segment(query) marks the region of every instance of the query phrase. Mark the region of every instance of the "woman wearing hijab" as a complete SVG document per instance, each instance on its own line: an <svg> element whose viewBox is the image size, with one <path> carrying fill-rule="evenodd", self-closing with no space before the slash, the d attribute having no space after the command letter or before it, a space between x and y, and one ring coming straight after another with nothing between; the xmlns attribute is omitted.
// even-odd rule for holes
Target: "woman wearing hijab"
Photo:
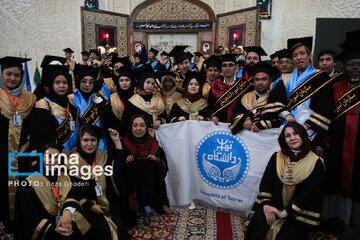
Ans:
<svg viewBox="0 0 360 240"><path fill-rule="evenodd" d="M71 78L68 72L67 66L53 65L47 67L52 69L48 73L49 91L44 98L37 101L31 117L30 130L30 143L31 149L35 149L44 143L56 143L63 152L68 154L76 145L76 131L79 125L79 110L69 102L68 95L71 82Z"/></svg>
<svg viewBox="0 0 360 240"><path fill-rule="evenodd" d="M97 78L98 74L98 69L90 66L82 65L76 65L74 73L76 81L76 87L77 89L75 93L68 96L70 103L79 109L79 116L80 126L85 125L95 125L101 128L103 119L101 116L101 113L98 104L104 101L105 105L108 99L106 96L110 96L110 92L104 83L100 90L96 92L95 86L95 82ZM98 150L107 150L106 138L105 137L100 140Z"/></svg>
<svg viewBox="0 0 360 240"><path fill-rule="evenodd" d="M203 82L199 73L193 72L188 72L185 81L185 88L184 92L182 96L173 106L171 110L170 119L171 122L183 121L188 120L204 120L210 117L210 109L207 102L202 95L202 88Z"/></svg>
<svg viewBox="0 0 360 240"><path fill-rule="evenodd" d="M311 151L311 147L306 130L301 125L296 122L288 122L284 127L278 139L281 149L279 152L273 154L266 168L260 184L260 190L253 208L255 212L248 228L246 239L274 239L278 240L287 239L297 239L302 240L308 238L308 233L317 228L320 224L320 215L322 208L323 195L325 183L325 169L323 160Z"/></svg>
<svg viewBox="0 0 360 240"><path fill-rule="evenodd" d="M117 89L116 88L116 81L118 81L119 75L118 69L125 66L131 69L132 64L131 63L129 57L124 57L120 58L116 56L118 55L113 55L111 58L111 64L109 64L109 67L112 68L111 73L111 77L104 78L104 82L107 86L111 92L111 93L115 93Z"/></svg>
<svg viewBox="0 0 360 240"><path fill-rule="evenodd" d="M171 72L156 72L157 78L160 80L161 84L161 89L163 97L165 100L165 106L166 116L169 121L169 119L172 107L176 101L180 98L181 98L182 94L177 91L176 90L176 82L175 77L176 77L175 73Z"/></svg>
<svg viewBox="0 0 360 240"><path fill-rule="evenodd" d="M150 65L145 65L147 66L137 71L137 86L136 93L129 99L129 103L124 112L123 117L123 121L124 129L127 129L130 123L130 119L137 114L141 114L147 117L150 121L150 123L154 129L158 129L161 123L166 123L166 116L164 100L160 93L153 95L153 90L155 87L155 76L153 71Z"/></svg>
<svg viewBox="0 0 360 240"><path fill-rule="evenodd" d="M15 182L18 178L14 176L8 176L9 167L11 167L11 171L14 173L18 172L18 164L15 158L11 160L11 166L8 166L8 153L12 153L16 150L20 152L26 152L29 146L28 137L29 132L28 131L30 120L29 114L34 105L36 98L31 92L24 91L24 87L26 83L24 70L23 69L22 63L30 60L31 59L12 57L5 57L0 60L0 129L1 127L0 136L0 156L2 160L0 166L0 192L3 201L0 213L0 226L4 224L5 226L5 231L9 233L12 232L13 210L16 188L13 184L9 186L9 182Z"/></svg>
<svg viewBox="0 0 360 240"><path fill-rule="evenodd" d="M89 224L80 211L74 211L73 215L74 223L66 224L61 221L61 217L65 212L71 210L63 208L63 204L71 187L70 177L63 174L58 176L56 168L60 166L59 158L57 157L60 152L55 143L42 145L37 150L38 153L44 153L43 160L43 168L50 170L43 175L37 176L28 176L23 182L17 190L15 206L15 239L42 239L49 240L72 239L84 239L83 236L87 234L89 230ZM19 160L32 166L31 157L23 157L23 160ZM39 166L35 165L34 168L39 170ZM28 172L32 172L27 167ZM52 174L53 170L56 174ZM34 159L35 161L39 159Z"/></svg>
<svg viewBox="0 0 360 240"><path fill-rule="evenodd" d="M127 183L131 188L132 192L136 194L137 200L140 208L150 206L154 208L156 212L160 214L164 213L163 204L165 190L164 179L168 170L166 156L158 141L149 137L148 128L148 121L144 115L136 114L131 119L129 129L127 135L123 140L126 148L126 155L123 161L125 161L127 176Z"/></svg>
<svg viewBox="0 0 360 240"><path fill-rule="evenodd" d="M109 159L106 151L97 150L101 138L103 134L102 128L92 125L81 127L78 133L78 137L77 152L72 155L76 156L77 162L68 161L67 164L68 169L79 169L78 174L70 176L73 185L64 204L64 208L70 207L77 210L82 209L86 218L89 222L91 226L91 239L117 240L118 239L128 239L127 231L122 223L121 216L115 216L109 217L111 211L109 201L107 197L108 185L107 178L113 174L112 162ZM117 151L121 151L122 147L119 135L117 131L113 129L109 129L108 131ZM69 211L63 216L63 221L66 225L71 223L71 211ZM113 161L119 161L122 159L116 159Z"/></svg>

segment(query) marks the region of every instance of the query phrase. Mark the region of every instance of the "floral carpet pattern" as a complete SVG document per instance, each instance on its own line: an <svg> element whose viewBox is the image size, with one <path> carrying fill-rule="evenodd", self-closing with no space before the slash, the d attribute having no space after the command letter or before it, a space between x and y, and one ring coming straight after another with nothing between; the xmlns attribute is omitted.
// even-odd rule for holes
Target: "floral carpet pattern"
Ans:
<svg viewBox="0 0 360 240"><path fill-rule="evenodd" d="M197 206L194 210L184 209L177 209L179 208L166 209L166 214L160 215L153 213L139 219L139 225L128 230L134 240L146 239L153 240L188 239L193 240L197 239L208 240L217 239L224 240L239 239L244 239L244 233L249 222L247 218L222 213L203 207Z"/></svg>

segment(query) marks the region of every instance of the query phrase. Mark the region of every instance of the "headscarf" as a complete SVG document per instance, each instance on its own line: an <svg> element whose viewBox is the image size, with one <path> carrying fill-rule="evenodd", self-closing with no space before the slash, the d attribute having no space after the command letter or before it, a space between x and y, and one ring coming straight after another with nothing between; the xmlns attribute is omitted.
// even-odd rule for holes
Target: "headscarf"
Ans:
<svg viewBox="0 0 360 240"><path fill-rule="evenodd" d="M311 148L311 144L306 131L299 123L295 122L288 122L284 127L282 131L279 136L278 141L281 148L281 152L285 155L290 157L290 161L292 162L296 162L303 158L310 152ZM295 153L288 146L285 141L285 129L287 128L290 127L294 129L300 136L303 142L301 148L300 152L295 155Z"/></svg>
<svg viewBox="0 0 360 240"><path fill-rule="evenodd" d="M132 73L131 68L127 67L128 66L123 66L116 70L118 73L119 71L119 76L118 76L115 81L114 78L113 78L115 86L116 86L116 90L120 98L124 103L124 104L128 102L128 100L134 93L135 83L136 85L135 80ZM128 77L130 80L131 81L131 85L129 89L125 90L121 89L119 82L120 77L124 77L122 76Z"/></svg>
<svg viewBox="0 0 360 240"><path fill-rule="evenodd" d="M156 77L151 67L151 65L147 65L143 68L138 70L137 77L137 87L136 93L140 95L146 102L150 102L150 101L152 97L152 93L149 93L145 92L144 88L144 84L146 80L146 79L151 78L156 79ZM151 70L149 69L150 67L151 69Z"/></svg>
<svg viewBox="0 0 360 240"><path fill-rule="evenodd" d="M22 78L20 83L18 87L12 90L8 89L5 85L2 78L2 67L4 67L0 65L0 88L1 88L9 92L9 93L13 98L19 96L24 90L24 89L26 82L26 78L22 68L19 67L21 66L15 66L19 68L22 73ZM5 66L4 69L6 69L14 66Z"/></svg>
<svg viewBox="0 0 360 240"><path fill-rule="evenodd" d="M183 98L187 98L191 103L198 101L201 97L202 99L202 87L203 83L200 74L199 74L192 72L188 72L188 73L185 79L185 89L183 94ZM188 90L189 84L192 79L196 79L199 85L199 91L195 94L190 94Z"/></svg>
<svg viewBox="0 0 360 240"><path fill-rule="evenodd" d="M149 122L145 116L141 114L135 114L131 119L129 127L127 134L127 137L124 138L124 143L129 153L135 157L146 157L151 154L155 155L159 148L159 144L157 140L150 138L148 132ZM145 120L146 127L145 134L144 136L140 138L136 138L132 133L132 124L134 120L135 119L139 117L140 117Z"/></svg>
<svg viewBox="0 0 360 240"><path fill-rule="evenodd" d="M86 66L76 65L75 69L76 77L76 82L75 80L76 87L80 92L83 97L84 97L87 102L89 98L95 91L96 93L95 85L97 81L98 73L98 69L93 67L87 66ZM87 76L91 76L94 80L94 85L92 90L88 93L83 92L80 88L80 83L83 78ZM83 68L77 72L76 69L78 67Z"/></svg>
<svg viewBox="0 0 360 240"><path fill-rule="evenodd" d="M52 101L56 103L65 108L68 105L69 101L67 95L67 94L61 96L56 93L55 92L53 88L54 81L57 76L63 75L66 79L68 83L70 89L71 81L69 74L65 72L57 70L54 71L49 74L49 93L46 94L46 97L50 99Z"/></svg>

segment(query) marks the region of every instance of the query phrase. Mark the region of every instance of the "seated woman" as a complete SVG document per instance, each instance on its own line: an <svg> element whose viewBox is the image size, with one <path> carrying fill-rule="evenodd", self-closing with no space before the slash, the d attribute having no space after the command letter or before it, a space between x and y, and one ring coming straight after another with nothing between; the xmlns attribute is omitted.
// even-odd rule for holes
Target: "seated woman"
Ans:
<svg viewBox="0 0 360 240"><path fill-rule="evenodd" d="M168 170L166 157L164 151L159 145L158 141L149 137L148 130L148 121L144 115L139 114L132 117L130 121L130 128L128 132L128 136L123 139L126 149L126 158L122 160L126 162L127 183L136 194L139 205L142 208L149 205L154 208L157 213L164 213L163 206L163 199L165 199L166 195L164 195L165 190L164 179Z"/></svg>
<svg viewBox="0 0 360 240"><path fill-rule="evenodd" d="M106 196L107 192L107 184L106 177L112 175L113 171L112 167L109 163L108 156L106 151L97 151L98 146L103 134L102 129L93 125L81 127L78 133L78 137L77 152L71 155L76 156L77 162L68 161L67 164L68 169L79 168L77 176L71 176L71 181L73 186L69 192L63 208L70 207L77 209L82 209L91 226L91 236L95 239L128 239L127 232L121 221L113 221L109 216L109 202ZM110 136L114 143L116 149L121 149L121 144L118 133L114 129L109 129ZM66 223L70 223L70 213L67 212L64 218ZM116 220L122 220L119 216Z"/></svg>
<svg viewBox="0 0 360 240"><path fill-rule="evenodd" d="M171 110L170 119L171 122L183 121L188 120L204 120L210 117L210 109L208 105L206 100L202 97L202 88L203 82L199 73L189 71L186 76L185 83L185 88L184 92L182 96L173 106Z"/></svg>
<svg viewBox="0 0 360 240"><path fill-rule="evenodd" d="M255 212L252 218L247 231L245 239L274 239L279 240L284 239L297 239L302 240L306 239L309 232L320 225L320 214L322 207L322 202L325 180L325 170L323 160L311 151L311 147L306 130L301 125L296 122L290 122L284 126L278 140L281 148L279 152L273 154L266 168L260 184L260 190L253 208Z"/></svg>
<svg viewBox="0 0 360 240"><path fill-rule="evenodd" d="M44 99L41 99L35 103L35 107L32 112L30 126L30 148L35 149L45 143L56 143L63 152L68 154L76 145L76 132L79 125L79 110L69 102L67 95L68 95L71 82L71 78L68 72L68 67L61 65L51 65L52 71L48 74L49 79L42 79L48 81L49 85L49 91Z"/></svg>
<svg viewBox="0 0 360 240"><path fill-rule="evenodd" d="M129 99L129 105L125 108L123 116L123 125L125 130L130 123L130 119L137 114L141 114L148 118L153 129L158 129L161 123L166 123L166 116L164 100L160 93L154 95L152 92L155 86L155 76L153 71L150 65L147 65L141 69L137 73L137 83L138 87L135 94Z"/></svg>
<svg viewBox="0 0 360 240"><path fill-rule="evenodd" d="M105 105L109 97L110 93L107 87L103 83L100 90L95 88L95 82L98 76L98 69L90 66L82 65L77 64L74 71L75 79L76 92L68 96L70 103L79 109L79 119L80 125L95 125L101 128L103 120L99 107L96 103L101 103L103 100ZM98 150L107 150L106 136L104 136L100 141L98 148Z"/></svg>
<svg viewBox="0 0 360 240"><path fill-rule="evenodd" d="M30 176L26 178L17 190L15 206L15 239L44 239L48 240L67 239L83 239L87 234L90 228L89 223L79 211L75 211L71 220L67 223L61 221L61 215L66 215L69 210L63 208L63 204L70 189L71 185L69 177L64 175L58 175L59 160L57 156L60 152L56 144L47 144L38 148L37 152L44 153L43 160L44 171L46 174L45 168L49 170L47 175L35 176ZM30 168L33 165L28 157L20 160L25 162ZM31 172L28 167L27 172ZM38 165L36 168L39 169Z"/></svg>

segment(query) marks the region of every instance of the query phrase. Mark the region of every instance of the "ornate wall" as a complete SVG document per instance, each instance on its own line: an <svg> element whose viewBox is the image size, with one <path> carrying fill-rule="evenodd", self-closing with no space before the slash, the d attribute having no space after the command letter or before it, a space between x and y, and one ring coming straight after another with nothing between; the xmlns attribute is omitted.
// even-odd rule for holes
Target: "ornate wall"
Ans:
<svg viewBox="0 0 360 240"><path fill-rule="evenodd" d="M120 56L128 56L128 24L129 20L128 16L120 14L116 14L108 12L100 12L87 10L84 8L82 8L82 36L83 48L87 50L96 48L96 24L109 26L116 27L117 43L117 51Z"/></svg>
<svg viewBox="0 0 360 240"><path fill-rule="evenodd" d="M25 54L33 60L28 63L30 76L32 78L36 63L37 61L39 66L45 54L64 56L62 49L69 47L75 51L75 61L80 60L81 44L80 17L80 6L83 1L77 0L64 0L60 1L50 0L2 0L0 6L0 56L10 55L19 57L20 51L23 57Z"/></svg>
<svg viewBox="0 0 360 240"><path fill-rule="evenodd" d="M229 28L237 27L238 26L243 25L245 30L245 37L243 46L253 46L259 44L258 27L258 13L256 7L240 10L230 13L218 15L218 19L217 34L218 39L217 41L218 45L227 46L228 40L228 34Z"/></svg>

